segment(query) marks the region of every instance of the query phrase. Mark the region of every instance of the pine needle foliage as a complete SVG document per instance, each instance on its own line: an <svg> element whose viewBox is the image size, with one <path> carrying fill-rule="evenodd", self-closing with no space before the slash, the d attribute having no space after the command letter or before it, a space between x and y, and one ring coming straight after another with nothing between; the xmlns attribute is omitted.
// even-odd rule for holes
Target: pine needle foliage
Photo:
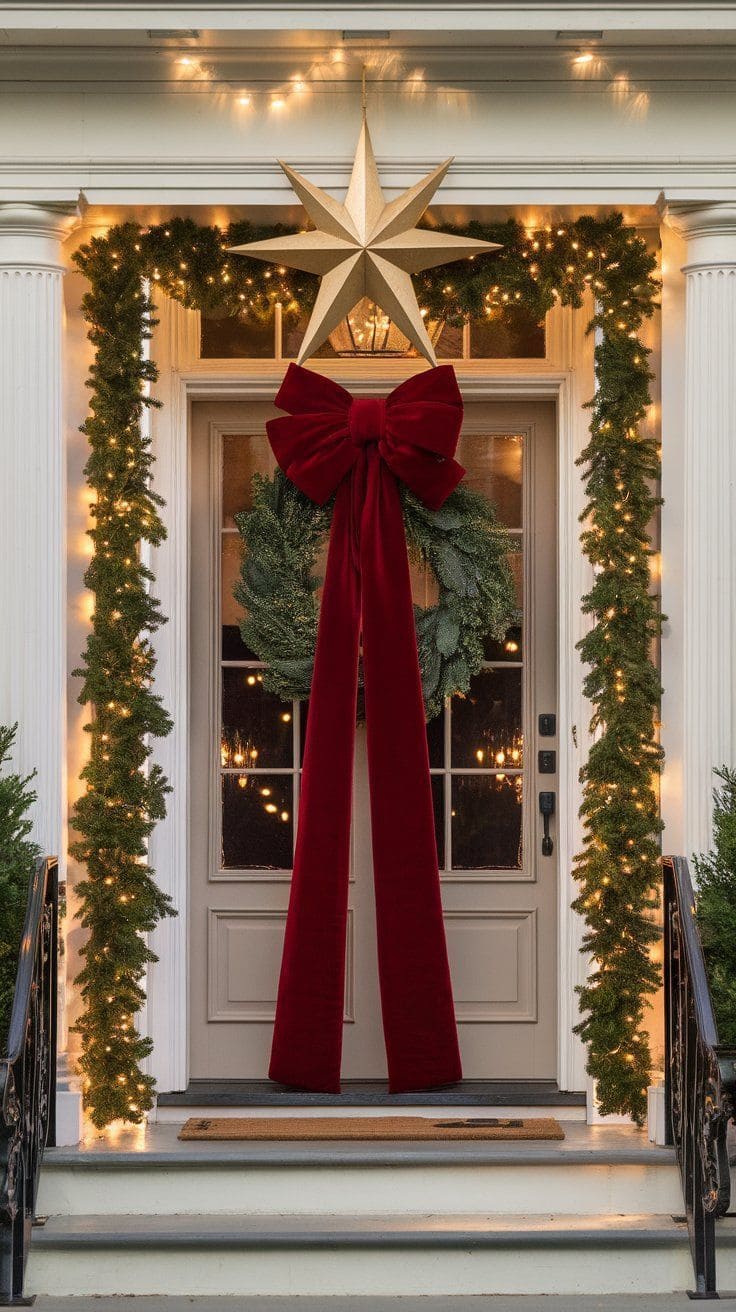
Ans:
<svg viewBox="0 0 736 1312"><path fill-rule="evenodd" d="M723 767L715 772L723 786L714 790L713 852L695 858L696 884L696 915L702 941L720 1044L736 1048L736 771Z"/></svg>
<svg viewBox="0 0 736 1312"><path fill-rule="evenodd" d="M245 612L240 631L245 645L265 661L264 687L285 701L307 699L310 694L318 618L316 592L320 582L315 573L317 556L329 533L333 503L321 507L312 502L278 469L272 478L256 474L252 481L252 507L234 516L245 547L240 574L233 593Z"/></svg>
<svg viewBox="0 0 736 1312"><path fill-rule="evenodd" d="M117 231L114 241L94 239L76 258L91 283L82 305L96 353L91 375L92 408L83 428L91 446L85 474L94 498L90 536L95 551L84 579L94 598L94 613L83 659L80 701L95 708L87 729L90 736L90 757L81 774L86 787L75 807L73 822L78 837L71 847L72 855L86 866L86 877L78 884L79 917L88 934L81 951L85 963L77 979L85 1009L76 1027L81 1036L85 1099L93 1123L100 1127L118 1119L138 1122L153 1102L153 1080L140 1068L152 1044L138 1033L134 1020L145 998L141 984L148 963L155 959L144 938L172 908L156 884L146 860L146 843L156 820L165 815L166 782L158 765L148 765L149 738L168 734L171 722L151 687L155 663L149 636L164 620L149 587L154 577L141 560L140 543L159 545L164 538L159 499L150 488L151 453L140 422L145 405L151 404L144 390L156 373L143 354L143 340L151 335L152 306L142 291L138 261L133 258L137 227L129 225Z"/></svg>
<svg viewBox="0 0 736 1312"><path fill-rule="evenodd" d="M511 624L520 620L508 553L514 549L511 537L499 522L493 505L484 497L460 484L437 511L430 510L406 489L401 493L408 550L419 564L428 568L436 580L439 594L437 604L427 607L415 606L415 622L426 715L428 721L440 713L447 697L468 692L472 677L480 671L485 655L485 640L502 640Z"/></svg>
<svg viewBox="0 0 736 1312"><path fill-rule="evenodd" d="M649 956L659 883L657 781L662 759L655 732L660 687L651 652L659 631L658 599L651 594L649 524L657 508L658 449L642 431L650 374L640 328L656 304L655 260L640 237L615 214L529 231L513 219L501 224L470 223L461 233L503 243L500 252L421 273L415 280L420 305L432 316L458 325L469 316L503 317L509 306L520 304L540 318L556 303L580 307L586 290L594 292L598 389L592 405L591 439L582 459L588 496L581 542L597 576L582 605L593 626L579 648L589 670L585 688L592 701L595 741L583 773L585 842L574 871L581 890L575 904L588 924L584 947L594 966L581 994L582 1033L602 1112L626 1112L642 1120L651 1059L642 1022L658 976ZM183 305L266 321L277 300L292 321L314 304L316 278L230 254L227 247L274 234L275 230L238 222L225 231L182 218L144 229L132 223L116 227L79 250L75 260L91 282L84 306L96 352L93 369L88 480L98 500L88 584L95 594L95 616L83 663L84 697L96 707L90 726L91 756L75 821L80 837L74 852L88 867L82 890L82 919L90 934L81 979L85 1008L81 1023L87 1106L97 1125L119 1117L137 1121L153 1097L153 1084L139 1069L149 1047L133 1027L149 952L143 937L170 908L145 861L146 838L164 808L165 779L147 763L149 738L168 732L169 720L150 688L153 665L150 635L163 620L137 549L140 542L161 543L160 503L150 488L150 451L139 424L156 367L142 357L141 342L151 331L153 307L143 294L142 280ZM283 656L305 664L314 595L297 619L301 645ZM448 650L454 640L453 618L444 616L433 641ZM436 567L453 577L448 558Z"/></svg>
<svg viewBox="0 0 736 1312"><path fill-rule="evenodd" d="M5 1052L14 992L17 967L30 881L40 850L29 837L33 825L27 813L36 796L31 787L33 776L22 777L8 768L17 726L0 727L0 1054Z"/></svg>

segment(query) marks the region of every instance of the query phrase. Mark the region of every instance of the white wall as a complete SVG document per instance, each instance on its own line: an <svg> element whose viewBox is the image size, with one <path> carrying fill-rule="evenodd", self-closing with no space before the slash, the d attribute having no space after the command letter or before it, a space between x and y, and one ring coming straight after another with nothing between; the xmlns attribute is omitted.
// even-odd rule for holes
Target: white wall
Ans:
<svg viewBox="0 0 736 1312"><path fill-rule="evenodd" d="M587 65L575 65L575 47L546 50L474 50L472 43L462 51L422 46L369 53L368 100L375 145L389 185L403 186L444 155L457 157L440 196L447 204L653 204L662 189L672 197L725 198L735 194L733 128L736 105L728 48L700 53L614 49ZM84 191L90 204L290 204L293 197L275 162L282 156L326 185L343 185L359 124L361 55L348 51L339 65L330 63L329 48L307 49L303 34L294 34L293 51L255 47L267 37L262 33L227 50L192 47L193 66L178 64L182 50L139 48L145 36L129 51L45 52L9 58L0 45L3 133L0 161L0 197L50 198ZM304 78L305 90L292 90L296 75ZM244 90L252 99L248 106L240 104ZM275 96L286 102L273 109Z"/></svg>

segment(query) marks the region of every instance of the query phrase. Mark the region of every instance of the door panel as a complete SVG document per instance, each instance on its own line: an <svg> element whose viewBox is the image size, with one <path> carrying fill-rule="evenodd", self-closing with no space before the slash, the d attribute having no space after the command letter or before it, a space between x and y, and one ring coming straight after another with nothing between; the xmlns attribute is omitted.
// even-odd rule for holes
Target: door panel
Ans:
<svg viewBox="0 0 736 1312"><path fill-rule="evenodd" d="M548 402L468 402L458 457L466 467L468 484L492 497L512 539L519 616L502 643L487 643L487 660L466 698L457 698L427 727L447 933L465 1077L470 1078L555 1078L556 896L555 857L541 857L541 822L536 805L539 788L555 790L554 775L537 775L536 716L556 708L555 414ZM191 1077L263 1079L267 1071L298 805L306 706L274 699L262 687L262 670L239 638L239 609L231 594L242 556L234 515L248 505L251 475L275 468L263 427L273 409L261 402L195 402L192 417L191 570L192 696L191 721ZM385 1077L377 968L365 732L357 729L346 983L343 1078ZM412 589L417 604L433 604L435 580L415 570Z"/></svg>

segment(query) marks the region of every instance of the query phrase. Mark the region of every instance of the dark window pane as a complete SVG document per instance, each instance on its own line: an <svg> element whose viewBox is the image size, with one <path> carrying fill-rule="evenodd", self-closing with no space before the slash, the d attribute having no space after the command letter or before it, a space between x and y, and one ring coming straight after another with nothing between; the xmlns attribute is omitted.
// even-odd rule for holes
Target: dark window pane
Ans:
<svg viewBox="0 0 736 1312"><path fill-rule="evenodd" d="M452 777L452 867L456 870L491 869L520 869L522 865L522 807L521 776L485 775L460 775Z"/></svg>
<svg viewBox="0 0 736 1312"><path fill-rule="evenodd" d="M223 661L247 660L257 660L257 656L243 643L238 625L223 624L221 629L222 639L222 657Z"/></svg>
<svg viewBox="0 0 736 1312"><path fill-rule="evenodd" d="M438 859L439 870L445 869L445 837L444 814L444 799L445 779L444 775L432 775L431 779L434 811L435 831Z"/></svg>
<svg viewBox="0 0 736 1312"><path fill-rule="evenodd" d="M504 307L493 307L487 315L471 320L470 333L471 348L470 353L472 358L543 358L545 354L545 327L524 307L517 304Z"/></svg>
<svg viewBox="0 0 736 1312"><path fill-rule="evenodd" d="M288 869L292 868L293 824L293 781L291 775L263 775L230 774L222 776L222 869Z"/></svg>
<svg viewBox="0 0 736 1312"><path fill-rule="evenodd" d="M272 314L265 323L239 316L231 316L211 310L201 315L201 358L274 358L274 319Z"/></svg>
<svg viewBox="0 0 736 1312"><path fill-rule="evenodd" d="M293 703L285 702L264 691L262 672L257 670L226 668L222 670L222 764L232 766L291 766L293 762Z"/></svg>
<svg viewBox="0 0 736 1312"><path fill-rule="evenodd" d="M503 661L514 662L519 662L523 659L522 650L522 630L521 625L514 625L509 628L503 641L498 642L488 638L484 640L484 653L487 660L497 662Z"/></svg>
<svg viewBox="0 0 736 1312"><path fill-rule="evenodd" d="M442 768L444 764L444 736L445 712L444 710L427 723L427 735L430 765L433 768Z"/></svg>
<svg viewBox="0 0 736 1312"><path fill-rule="evenodd" d="M499 669L483 671L474 677L467 696L453 698L451 714L451 751L453 768L465 767L486 768L496 766L519 768L522 763L522 673L520 669Z"/></svg>

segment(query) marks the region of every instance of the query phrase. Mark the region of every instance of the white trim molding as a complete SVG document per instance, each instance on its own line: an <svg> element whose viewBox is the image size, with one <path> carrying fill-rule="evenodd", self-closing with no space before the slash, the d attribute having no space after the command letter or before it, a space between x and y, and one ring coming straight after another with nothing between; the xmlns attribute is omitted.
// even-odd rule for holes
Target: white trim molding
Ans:
<svg viewBox="0 0 736 1312"><path fill-rule="evenodd" d="M678 154L644 158L640 155L544 155L538 156L456 156L437 199L437 204L640 206L654 206L663 186L670 197L697 195L716 201L736 197L735 160L731 155L693 158ZM145 155L126 157L0 157L0 193L7 197L43 203L49 195L75 198L82 192L89 206L134 205L291 205L294 193L275 162L267 158L209 156L176 158ZM290 158L290 164L321 186L342 195L350 179L350 160L309 154ZM383 184L390 197L424 175L436 162L433 157L378 158Z"/></svg>
<svg viewBox="0 0 736 1312"><path fill-rule="evenodd" d="M662 204L663 221L684 241L685 307L684 398L681 513L683 542L682 569L682 758L683 852L687 856L708 850L711 842L713 770L723 764L736 765L736 493L736 204L673 203L668 197Z"/></svg>
<svg viewBox="0 0 736 1312"><path fill-rule="evenodd" d="M178 915L159 921L150 944L160 960L147 973L146 1025L154 1045L150 1065L161 1090L184 1089L188 1076L188 966L189 820L189 486L188 400L181 374L197 359L199 343L199 314L162 295L157 300L154 356L160 376L152 391L163 407L151 411L151 435L155 459L154 486L165 502L166 541L151 552L151 565L155 578L154 590L169 621L154 635L157 663L154 687L174 721L170 735L153 743L153 759L161 766L170 784L166 817L155 826L149 841L149 858L160 888L171 897Z"/></svg>

